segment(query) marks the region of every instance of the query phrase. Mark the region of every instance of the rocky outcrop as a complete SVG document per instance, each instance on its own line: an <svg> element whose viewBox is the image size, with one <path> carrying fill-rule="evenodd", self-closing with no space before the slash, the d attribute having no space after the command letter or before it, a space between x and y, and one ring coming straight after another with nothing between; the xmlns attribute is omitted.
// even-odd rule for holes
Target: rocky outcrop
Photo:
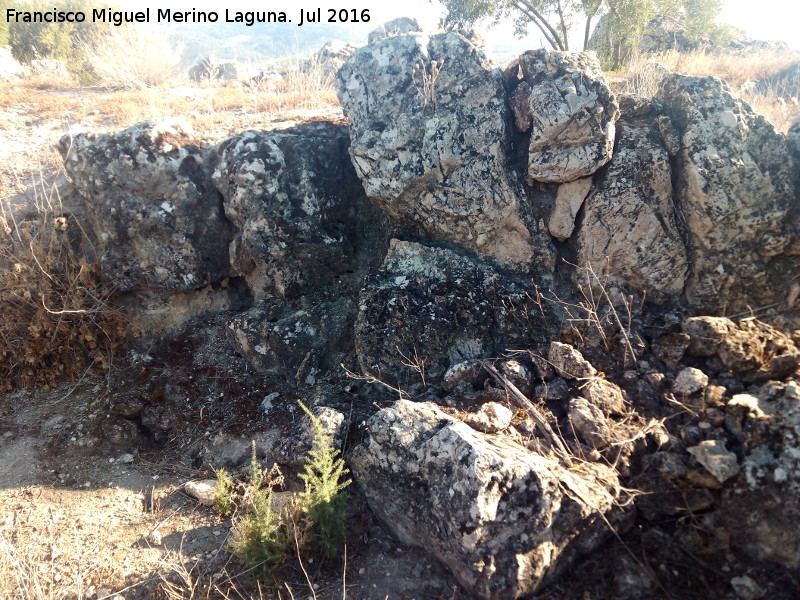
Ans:
<svg viewBox="0 0 800 600"><path fill-rule="evenodd" d="M120 291L149 290L162 294L199 289L232 274L228 259L228 248L232 235L231 225L222 212L222 202L207 173L207 157L193 142L193 134L189 125L179 120L166 120L155 123L143 123L113 134L83 133L63 136L59 145L67 172L83 201L83 206L99 245L102 277L115 284Z"/></svg>
<svg viewBox="0 0 800 600"><path fill-rule="evenodd" d="M540 273L552 273L552 250L536 220L526 223L521 204L525 194L517 177L508 167L509 118L502 73L493 68L480 50L460 33L454 32L427 37L421 34L397 35L359 49L337 75L337 92L350 124L352 161L369 197L397 223L418 233L461 246L506 266L527 269L533 264Z"/></svg>
<svg viewBox="0 0 800 600"><path fill-rule="evenodd" d="M690 52L706 46L708 42L690 39L687 33L685 25L680 19L665 16L653 19L648 23L638 44L638 50L643 53L654 54L671 51Z"/></svg>
<svg viewBox="0 0 800 600"><path fill-rule="evenodd" d="M25 73L25 68L15 60L9 50L5 48L0 48L0 80L5 81L10 81L24 77Z"/></svg>
<svg viewBox="0 0 800 600"><path fill-rule="evenodd" d="M535 591L541 583L567 568L578 550L590 537L594 543L609 531L602 519L610 512L621 490L613 470L599 465L588 465L579 473L566 470L555 461L538 455L504 437L481 434L432 405L401 400L374 415L366 424L366 440L352 451L349 464L371 507L405 543L424 547L450 567L463 586L482 599L516 598Z"/></svg>
<svg viewBox="0 0 800 600"><path fill-rule="evenodd" d="M517 128L524 132L530 131L527 176L533 180L548 182L566 183L591 175L610 160L613 150L615 135L615 123L619 115L616 99L610 90L598 62L593 54L560 52L542 49L527 52L505 70L512 88L511 103Z"/></svg>
<svg viewBox="0 0 800 600"><path fill-rule="evenodd" d="M355 307L350 299L342 298L336 301L315 303L307 308L297 308L280 301L264 301L245 312L236 315L227 325L227 334L232 347L252 365L258 372L279 375L297 386L314 385L321 372L329 367L337 367L350 345Z"/></svg>
<svg viewBox="0 0 800 600"><path fill-rule="evenodd" d="M716 78L671 74L664 77L659 95L680 135L681 146L676 156L675 192L686 226L688 258L692 267L687 279L685 294L690 305L697 309L713 310L741 307L746 300L763 304L775 301L781 274L769 271L769 262L784 251L791 239L786 223L795 198L786 142L763 117L754 113L747 104L734 96L727 84Z"/></svg>
<svg viewBox="0 0 800 600"><path fill-rule="evenodd" d="M311 293L324 292L343 275L365 269L384 236L381 215L366 199L347 155L348 141L347 128L323 122L308 124L277 132L247 132L224 142L219 148L219 161L213 175L213 181L224 197L225 213L235 227L230 253L232 265L246 277L257 301L270 297L292 300Z"/></svg>
<svg viewBox="0 0 800 600"><path fill-rule="evenodd" d="M622 284L625 288L645 291L653 300L662 301L678 298L684 287L688 268L686 250L679 229L676 208L673 202L672 173L669 156L658 127L660 121L656 110L648 103L627 97L622 105L628 110L619 125L620 132L614 156L600 181L586 200L582 224L578 237L578 265L604 275L604 281Z"/></svg>
<svg viewBox="0 0 800 600"><path fill-rule="evenodd" d="M25 66L26 76L30 78L38 78L68 81L73 80L65 63L60 60L54 59L36 59L28 62Z"/></svg>
<svg viewBox="0 0 800 600"><path fill-rule="evenodd" d="M525 288L495 271L452 251L395 239L391 241L388 253L381 268L368 278L359 297L359 311L355 333L355 343L359 362L363 371L404 389L413 389L421 383L438 384L449 367L473 358L493 355L506 349L532 343L536 336L542 335L544 317L532 303ZM414 363L422 364L423 373L415 372ZM518 326L520 319L529 319L525 328Z"/></svg>
<svg viewBox="0 0 800 600"><path fill-rule="evenodd" d="M190 80L195 82L212 81L229 81L238 79L238 68L235 62L222 60L210 55L199 57L195 63L189 69L188 74Z"/></svg>
<svg viewBox="0 0 800 600"><path fill-rule="evenodd" d="M234 348L259 372L280 375L298 386L313 385L320 373L329 368L337 368L352 340L356 306L349 298L355 295L368 270L383 256L386 240L385 218L367 199L347 155L348 139L346 128L323 122L311 123L276 132L247 132L231 139L219 146L219 161L212 177L224 199L225 212L237 231L230 245L231 264L246 280L254 295L255 307L228 322L227 333Z"/></svg>
<svg viewBox="0 0 800 600"><path fill-rule="evenodd" d="M373 44L382 40L388 37L410 33L422 32L417 19L406 17L400 17L389 21L371 32L368 37L368 44Z"/></svg>
<svg viewBox="0 0 800 600"><path fill-rule="evenodd" d="M310 74L318 74L326 78L333 77L350 57L357 47L349 43L338 40L332 40L324 45L308 60L302 63L300 71Z"/></svg>

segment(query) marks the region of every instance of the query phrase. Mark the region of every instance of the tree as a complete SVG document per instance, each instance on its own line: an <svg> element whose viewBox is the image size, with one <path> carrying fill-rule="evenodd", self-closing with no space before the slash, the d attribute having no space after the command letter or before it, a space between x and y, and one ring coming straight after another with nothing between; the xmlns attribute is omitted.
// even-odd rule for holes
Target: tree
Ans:
<svg viewBox="0 0 800 600"><path fill-rule="evenodd" d="M9 26L8 21L4 18L0 18L0 47L8 47L9 43ZM0 14L5 15L8 8L11 8L10 0L0 0Z"/></svg>
<svg viewBox="0 0 800 600"><path fill-rule="evenodd" d="M517 33L521 35L526 33L531 24L535 25L549 45L556 50L568 50L570 43L570 31L577 20L584 20L583 48L588 49L593 24L596 18L602 16L610 38L609 46L612 62L618 64L630 48L635 47L649 22L656 17L666 17L683 21L687 34L695 39L707 34L716 27L715 20L721 9L721 0L439 0L447 9L446 25L472 25L480 20L493 19L495 23L506 18L514 19Z"/></svg>
<svg viewBox="0 0 800 600"><path fill-rule="evenodd" d="M8 42L16 59L25 62L36 59L54 58L62 60L75 71L84 67L81 51L88 41L93 40L108 34L109 28L104 24L91 22L91 10L99 4L94 0L67 0L58 4L61 11L83 12L90 16L82 23L61 22L57 23L13 21L7 24L8 30ZM48 12L53 11L53 4L47 0L33 0L28 3L13 5L20 10Z"/></svg>

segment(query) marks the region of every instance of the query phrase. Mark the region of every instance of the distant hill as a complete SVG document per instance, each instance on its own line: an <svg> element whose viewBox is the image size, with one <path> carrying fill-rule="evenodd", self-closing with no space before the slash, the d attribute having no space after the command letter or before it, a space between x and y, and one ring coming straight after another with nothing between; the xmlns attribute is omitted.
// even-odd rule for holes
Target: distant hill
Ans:
<svg viewBox="0 0 800 600"><path fill-rule="evenodd" d="M285 63L315 52L326 43L335 39L346 41L359 45L366 44L368 30L355 26L318 24L300 27L292 23L278 23L264 24L248 27L233 23L218 23L216 24L185 24L174 27L173 36L177 43L183 47L183 62L187 65L192 64L198 56L212 54L217 57L248 63Z"/></svg>

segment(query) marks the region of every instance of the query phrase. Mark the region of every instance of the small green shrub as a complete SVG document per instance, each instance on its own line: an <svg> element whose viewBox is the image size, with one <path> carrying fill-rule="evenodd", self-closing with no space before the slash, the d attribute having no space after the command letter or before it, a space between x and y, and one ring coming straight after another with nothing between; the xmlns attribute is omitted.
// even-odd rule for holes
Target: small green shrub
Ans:
<svg viewBox="0 0 800 600"><path fill-rule="evenodd" d="M300 476L305 483L305 489L279 514L272 509L272 489L282 481L279 470L265 476L257 460L255 442L252 451L250 474L243 494L236 495L233 481L224 469L217 471L216 504L217 511L226 516L233 513L237 503L241 506L241 515L234 520L230 550L243 564L247 572L257 579L266 579L282 567L292 555L313 552L329 557L334 556L343 545L345 539L346 495L343 490L352 482L344 477L349 473L331 438L319 421L301 402L300 407L309 415L314 433L312 449L307 455L305 469Z"/></svg>
<svg viewBox="0 0 800 600"><path fill-rule="evenodd" d="M215 495L215 509L224 517L228 517L233 513L234 507L233 498L234 488L234 484L233 480L224 468L215 471L216 476Z"/></svg>
<svg viewBox="0 0 800 600"><path fill-rule="evenodd" d="M274 478L265 476L257 459L255 442L253 442L252 449L250 478L243 499L245 505L243 515L234 522L232 539L230 547L232 552L256 579L265 579L279 568L285 562L290 550L285 526L281 521L280 516L272 510L272 486L276 483Z"/></svg>
<svg viewBox="0 0 800 600"><path fill-rule="evenodd" d="M350 479L343 480L348 473L343 460L339 456L339 450L334 448L332 438L325 430L319 421L301 401L300 406L310 418L314 434L311 450L308 454L304 472L300 476L307 488L300 495L300 505L311 521L310 531L312 547L328 556L334 556L342 546L346 535L345 524L346 495L342 491L351 483Z"/></svg>

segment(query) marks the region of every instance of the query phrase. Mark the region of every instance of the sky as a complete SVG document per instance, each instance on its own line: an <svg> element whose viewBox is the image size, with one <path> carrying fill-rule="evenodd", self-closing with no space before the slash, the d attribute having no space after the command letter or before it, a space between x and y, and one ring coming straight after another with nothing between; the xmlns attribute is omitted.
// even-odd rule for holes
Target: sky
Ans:
<svg viewBox="0 0 800 600"><path fill-rule="evenodd" d="M176 0L158 1L127 0L123 3L132 8L149 4L155 7L185 10L214 10L223 15L225 9L247 11L284 10L294 22L299 9L322 8L324 13L327 8L346 9L369 9L371 17L370 22L362 26L366 30L371 30L388 20L401 16L409 16L417 18L425 29L435 29L444 11L440 3L427 0L403 0L396 2L379 2L360 0L271 0L230 0L224 3L217 0ZM743 29L749 36L755 39L783 41L800 51L800 3L796 0L723 0L723 11L720 20ZM512 28L508 25L494 28L479 27L489 42L508 40L512 35ZM540 36L532 35L528 38L531 48L541 46Z"/></svg>

